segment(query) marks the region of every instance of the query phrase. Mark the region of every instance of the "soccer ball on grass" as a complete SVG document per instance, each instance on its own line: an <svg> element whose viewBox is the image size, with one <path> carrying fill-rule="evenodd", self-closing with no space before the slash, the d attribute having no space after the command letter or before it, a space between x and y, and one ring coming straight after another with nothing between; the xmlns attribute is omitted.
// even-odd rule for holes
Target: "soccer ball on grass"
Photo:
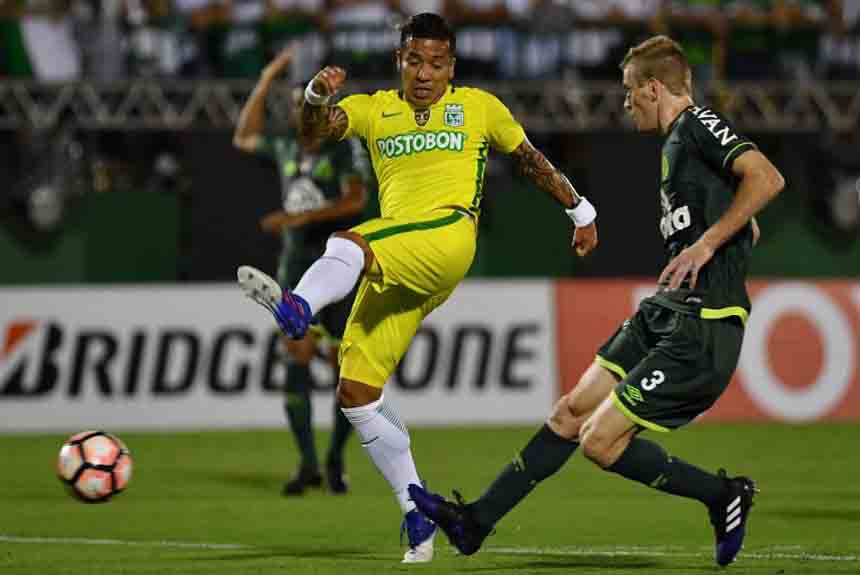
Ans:
<svg viewBox="0 0 860 575"><path fill-rule="evenodd" d="M57 464L57 472L60 479L74 496L85 502L105 502L126 488L131 477L132 461L129 450L119 438L102 431L84 431L69 438L61 447Z"/></svg>

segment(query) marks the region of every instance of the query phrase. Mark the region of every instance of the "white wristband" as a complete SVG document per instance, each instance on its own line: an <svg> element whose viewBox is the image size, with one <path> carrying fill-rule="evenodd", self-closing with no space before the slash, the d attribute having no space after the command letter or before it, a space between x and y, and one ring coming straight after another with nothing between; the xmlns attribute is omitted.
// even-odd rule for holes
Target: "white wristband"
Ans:
<svg viewBox="0 0 860 575"><path fill-rule="evenodd" d="M576 227L584 227L589 225L596 219L597 213L595 207L584 197L582 197L574 209L566 209L565 211L574 223Z"/></svg>
<svg viewBox="0 0 860 575"><path fill-rule="evenodd" d="M322 106L328 104L330 98L329 94L324 96L316 93L313 89L313 79L307 85L304 92L304 97L306 102L311 105L316 106Z"/></svg>

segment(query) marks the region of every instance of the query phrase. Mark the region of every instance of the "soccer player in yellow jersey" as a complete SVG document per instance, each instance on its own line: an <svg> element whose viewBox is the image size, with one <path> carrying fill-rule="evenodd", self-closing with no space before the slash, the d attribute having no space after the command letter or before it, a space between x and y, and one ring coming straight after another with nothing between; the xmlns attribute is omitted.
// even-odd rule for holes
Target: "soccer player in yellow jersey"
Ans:
<svg viewBox="0 0 860 575"><path fill-rule="evenodd" d="M455 62L455 37L444 18L426 12L413 17L403 26L395 60L401 79L401 89L349 96L333 106L328 103L346 81L345 70L327 66L306 87L302 121L302 137L340 139L357 136L367 144L378 181L381 217L330 237L324 255L309 267L292 293L261 272L245 265L238 269L239 283L247 295L271 311L283 331L293 338L300 338L321 308L343 298L361 280L340 349L341 377L337 391L339 405L356 430L374 464L390 484L401 507L409 544L403 563L431 561L436 526L417 510L408 493L408 484L421 482L411 455L409 433L390 405L385 404L382 389L407 349L423 318L446 300L465 275L473 260L487 154L490 147L512 156L525 176L563 205L576 226L573 245L580 256L590 253L597 244L594 207L575 191L569 180L530 144L520 124L497 98L482 90L452 85Z"/></svg>

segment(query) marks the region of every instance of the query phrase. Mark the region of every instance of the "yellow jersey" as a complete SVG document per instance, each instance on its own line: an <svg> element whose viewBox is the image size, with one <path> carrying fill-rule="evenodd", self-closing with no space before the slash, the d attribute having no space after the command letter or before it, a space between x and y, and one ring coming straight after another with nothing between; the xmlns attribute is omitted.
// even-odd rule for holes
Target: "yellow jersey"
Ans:
<svg viewBox="0 0 860 575"><path fill-rule="evenodd" d="M443 96L426 111L416 111L394 90L349 96L338 103L348 116L348 126L343 138L358 136L367 144L379 185L379 200L382 217L403 218L421 215L438 208L455 206L479 214L488 150L490 146L506 154L517 148L525 139L524 130L504 104L489 92L474 88L449 86Z"/></svg>

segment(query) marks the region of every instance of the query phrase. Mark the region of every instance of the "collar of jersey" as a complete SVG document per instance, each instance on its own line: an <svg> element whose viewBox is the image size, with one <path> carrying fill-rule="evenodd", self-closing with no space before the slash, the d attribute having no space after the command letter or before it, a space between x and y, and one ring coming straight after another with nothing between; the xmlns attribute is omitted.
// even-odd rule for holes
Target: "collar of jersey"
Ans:
<svg viewBox="0 0 860 575"><path fill-rule="evenodd" d="M445 93L433 104L431 105L429 109L433 109L440 105L445 101L447 97L454 93L455 87L453 83L449 83ZM413 110L411 103L405 100L403 90L399 89L397 92L398 97L402 102L406 104Z"/></svg>
<svg viewBox="0 0 860 575"><path fill-rule="evenodd" d="M674 129L677 124L684 115L690 110L694 108L694 105L691 104L683 109L673 120L668 127L665 133L667 137Z"/></svg>

